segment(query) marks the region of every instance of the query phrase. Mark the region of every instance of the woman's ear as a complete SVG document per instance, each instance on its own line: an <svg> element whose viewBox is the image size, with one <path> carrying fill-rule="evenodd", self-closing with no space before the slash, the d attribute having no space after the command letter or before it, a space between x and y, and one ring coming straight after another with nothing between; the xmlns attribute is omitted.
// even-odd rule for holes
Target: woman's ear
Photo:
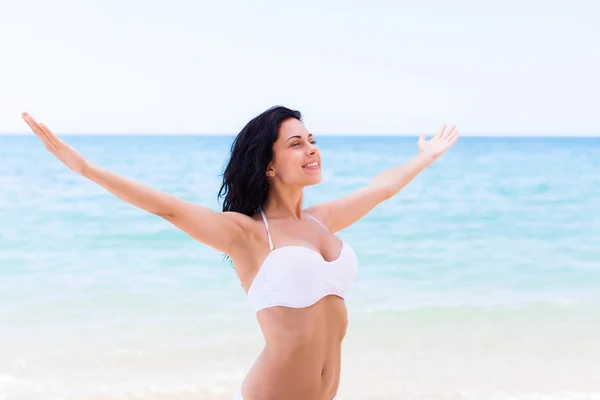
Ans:
<svg viewBox="0 0 600 400"><path fill-rule="evenodd" d="M275 171L273 165L274 164L272 160L268 165L266 171L266 175L270 177L276 176L275 175Z"/></svg>

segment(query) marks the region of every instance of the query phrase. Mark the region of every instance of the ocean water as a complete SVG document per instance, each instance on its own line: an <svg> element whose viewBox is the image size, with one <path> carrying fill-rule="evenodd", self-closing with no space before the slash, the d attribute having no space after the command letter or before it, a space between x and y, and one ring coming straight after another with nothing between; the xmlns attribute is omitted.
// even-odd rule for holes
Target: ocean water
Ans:
<svg viewBox="0 0 600 400"><path fill-rule="evenodd" d="M461 138L455 147L394 197L339 234L354 247L360 262L359 274L347 300L350 323L344 349L339 399L600 399L600 139L552 138ZM0 400L229 399L263 346L260 330L231 265L216 251L195 241L163 220L118 200L100 187L70 172L49 154L34 136L0 136ZM140 136L68 136L64 138L94 163L178 196L219 210L216 195L232 137ZM306 189L306 205L340 197L368 183L379 172L409 160L416 152L416 138L364 137L318 137L323 157L323 183Z"/></svg>

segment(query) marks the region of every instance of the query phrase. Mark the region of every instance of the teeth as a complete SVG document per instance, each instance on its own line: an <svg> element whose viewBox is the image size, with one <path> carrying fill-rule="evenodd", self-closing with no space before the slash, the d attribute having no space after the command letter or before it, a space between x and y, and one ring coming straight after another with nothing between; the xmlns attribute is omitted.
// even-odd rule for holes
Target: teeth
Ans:
<svg viewBox="0 0 600 400"><path fill-rule="evenodd" d="M313 163L306 164L305 167L317 167L319 165L318 162L311 162Z"/></svg>

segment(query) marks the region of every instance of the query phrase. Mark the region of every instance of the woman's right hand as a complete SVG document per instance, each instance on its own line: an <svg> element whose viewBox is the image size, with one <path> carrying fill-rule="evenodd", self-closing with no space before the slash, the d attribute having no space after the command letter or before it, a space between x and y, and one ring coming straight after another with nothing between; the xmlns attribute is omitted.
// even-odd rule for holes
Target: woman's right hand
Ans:
<svg viewBox="0 0 600 400"><path fill-rule="evenodd" d="M25 112L23 112L22 117L36 135L42 142L45 147L49 151L66 166L73 171L80 175L84 175L85 170L88 166L88 164L84 157L75 149L60 139L47 128L44 124L36 122L32 116Z"/></svg>

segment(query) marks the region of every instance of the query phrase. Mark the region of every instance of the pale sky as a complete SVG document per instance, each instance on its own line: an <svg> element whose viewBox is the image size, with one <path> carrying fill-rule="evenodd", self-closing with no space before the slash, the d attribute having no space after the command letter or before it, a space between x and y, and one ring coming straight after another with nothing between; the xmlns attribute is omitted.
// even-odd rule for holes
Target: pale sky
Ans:
<svg viewBox="0 0 600 400"><path fill-rule="evenodd" d="M281 104L303 111L307 127L315 134L392 134L413 135L434 133L442 123L457 124L463 135L529 135L600 136L600 3L593 1L400 1L396 0L208 1L177 0L163 1L0 0L0 133L27 133L19 113L27 110L57 133L237 133L248 120L272 105Z"/></svg>

